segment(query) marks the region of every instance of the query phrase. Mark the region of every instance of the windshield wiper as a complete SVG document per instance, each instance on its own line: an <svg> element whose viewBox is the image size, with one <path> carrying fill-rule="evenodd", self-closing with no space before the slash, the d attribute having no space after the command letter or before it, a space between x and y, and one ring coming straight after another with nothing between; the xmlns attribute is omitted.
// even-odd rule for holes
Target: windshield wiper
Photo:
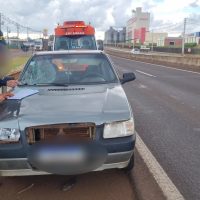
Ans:
<svg viewBox="0 0 200 200"><path fill-rule="evenodd" d="M35 84L22 83L19 83L18 86L34 86Z"/></svg>
<svg viewBox="0 0 200 200"><path fill-rule="evenodd" d="M26 83L22 83L17 86L69 86L69 84L65 83L40 83L30 84Z"/></svg>
<svg viewBox="0 0 200 200"><path fill-rule="evenodd" d="M50 85L55 86L66 86L66 87L70 85L67 83L53 83Z"/></svg>

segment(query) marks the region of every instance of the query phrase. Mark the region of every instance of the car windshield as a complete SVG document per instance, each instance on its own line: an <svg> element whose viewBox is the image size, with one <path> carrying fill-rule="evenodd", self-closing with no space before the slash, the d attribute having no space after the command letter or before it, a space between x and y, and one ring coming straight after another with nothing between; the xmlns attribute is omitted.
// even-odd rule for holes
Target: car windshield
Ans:
<svg viewBox="0 0 200 200"><path fill-rule="evenodd" d="M82 35L80 36L65 36L55 37L55 44L54 49L57 50L63 50L80 49L88 49L95 50L97 49L96 45L95 38L94 36L86 36Z"/></svg>
<svg viewBox="0 0 200 200"><path fill-rule="evenodd" d="M117 82L118 80L114 71L110 63L105 55L101 54L96 54L63 54L55 55L57 54L45 55L36 55L30 60L28 64L25 68L20 79L21 85L58 85L81 84L99 84L106 83Z"/></svg>

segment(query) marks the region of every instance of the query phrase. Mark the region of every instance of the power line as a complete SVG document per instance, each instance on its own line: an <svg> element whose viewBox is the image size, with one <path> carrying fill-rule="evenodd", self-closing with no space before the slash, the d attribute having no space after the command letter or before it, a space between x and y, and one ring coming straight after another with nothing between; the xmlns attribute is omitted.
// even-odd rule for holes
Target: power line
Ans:
<svg viewBox="0 0 200 200"><path fill-rule="evenodd" d="M199 26L200 29L200 23L198 23L199 21L196 20L197 19L187 18L187 26L189 26L188 29L192 30L191 29L195 29L198 28L197 26ZM191 33L192 31L190 31ZM193 27L192 26L193 26ZM195 26L195 27L194 26ZM191 27L192 27L192 28Z"/></svg>
<svg viewBox="0 0 200 200"><path fill-rule="evenodd" d="M164 30L169 31L171 30L172 31L176 29L182 29L182 25L183 26L181 23L177 23L177 24L164 25L159 27L153 27L150 29L155 31L156 30L161 30L166 31Z"/></svg>
<svg viewBox="0 0 200 200"><path fill-rule="evenodd" d="M200 26L200 23L189 22L188 24L191 25L195 25Z"/></svg>
<svg viewBox="0 0 200 200"><path fill-rule="evenodd" d="M189 20L194 22L198 22L200 20L190 18L186 18Z"/></svg>
<svg viewBox="0 0 200 200"><path fill-rule="evenodd" d="M37 33L41 33L41 31L33 29L33 28L23 25L22 25L6 16L4 14L0 13L0 29L2 28L3 22L6 22L7 24L15 26L17 29L17 30L19 29L23 29L31 31Z"/></svg>

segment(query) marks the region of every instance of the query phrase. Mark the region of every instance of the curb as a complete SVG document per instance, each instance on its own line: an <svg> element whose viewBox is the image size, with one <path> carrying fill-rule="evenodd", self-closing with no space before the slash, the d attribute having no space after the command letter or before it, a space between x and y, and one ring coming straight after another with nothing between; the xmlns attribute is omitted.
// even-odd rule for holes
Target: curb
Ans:
<svg viewBox="0 0 200 200"><path fill-rule="evenodd" d="M137 196L139 200L165 200L163 199L172 200L185 200L181 193L179 191L170 179L164 170L160 165L156 159L144 143L138 134L137 133L136 150L136 161L140 164L137 166L136 164L136 167L131 174L131 181L133 182L136 193Z"/></svg>

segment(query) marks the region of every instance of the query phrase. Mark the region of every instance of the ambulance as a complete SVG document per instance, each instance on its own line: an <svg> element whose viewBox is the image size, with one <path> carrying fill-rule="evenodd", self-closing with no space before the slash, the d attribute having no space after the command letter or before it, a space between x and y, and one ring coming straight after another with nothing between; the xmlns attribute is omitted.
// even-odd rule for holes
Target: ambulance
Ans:
<svg viewBox="0 0 200 200"><path fill-rule="evenodd" d="M55 35L54 39L53 50L97 50L97 45L95 37L95 29L90 24L88 25L83 21L66 21L62 24L64 25L58 25L55 29Z"/></svg>

